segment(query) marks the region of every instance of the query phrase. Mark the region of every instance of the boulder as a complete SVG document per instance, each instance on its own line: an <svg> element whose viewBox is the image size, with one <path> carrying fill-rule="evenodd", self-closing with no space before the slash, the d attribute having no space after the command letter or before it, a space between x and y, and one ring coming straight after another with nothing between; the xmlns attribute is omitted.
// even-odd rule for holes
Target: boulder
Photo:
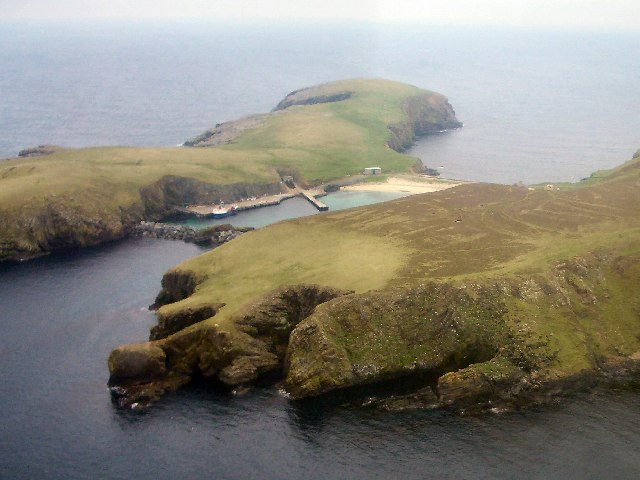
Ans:
<svg viewBox="0 0 640 480"><path fill-rule="evenodd" d="M216 315L217 311L226 304L220 304L204 305L196 307L183 309L176 312L166 312L160 311L158 314L158 324L151 329L149 340L157 340L165 338L186 328L194 324Z"/></svg>
<svg viewBox="0 0 640 480"><path fill-rule="evenodd" d="M109 385L124 384L129 382L142 383L160 379L165 377L167 373L165 352L161 348L149 343L125 345L114 349L108 358L108 365L110 373Z"/></svg>

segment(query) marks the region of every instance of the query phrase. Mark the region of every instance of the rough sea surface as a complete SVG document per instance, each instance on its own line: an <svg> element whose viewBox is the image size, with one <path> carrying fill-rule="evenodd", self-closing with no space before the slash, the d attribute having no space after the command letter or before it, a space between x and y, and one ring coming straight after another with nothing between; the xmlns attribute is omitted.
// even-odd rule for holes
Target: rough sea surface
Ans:
<svg viewBox="0 0 640 480"><path fill-rule="evenodd" d="M135 239L94 248L59 254L18 265L0 265L0 479L120 479L205 478L228 479L392 479L457 478L636 479L640 470L640 395L636 392L600 392L578 395L546 408L478 417L459 416L445 411L386 412L291 403L275 389L259 389L243 397L223 397L199 387L170 395L144 413L117 411L111 403L106 386L109 351L121 343L146 340L155 316L145 308L153 301L165 270L205 250L177 241ZM623 33L369 27L348 25L328 27L241 27L208 25L120 25L0 24L0 157L14 156L19 149L43 143L82 146L99 144L175 145L221 121L271 109L289 90L345 77L387 77L446 93L466 127L423 140L412 149L427 165L441 168L443 176L505 183L574 180L626 161L640 145L640 35ZM278 221L280 213L268 214L265 208L261 221ZM339 209L356 200L337 197ZM288 204L305 215L305 206Z"/></svg>

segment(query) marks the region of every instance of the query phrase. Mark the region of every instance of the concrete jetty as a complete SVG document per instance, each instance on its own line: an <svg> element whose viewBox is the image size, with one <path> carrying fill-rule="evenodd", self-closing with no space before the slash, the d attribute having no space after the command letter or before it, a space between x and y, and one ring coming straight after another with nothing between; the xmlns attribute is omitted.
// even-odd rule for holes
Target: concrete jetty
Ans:
<svg viewBox="0 0 640 480"><path fill-rule="evenodd" d="M311 203L316 208L320 211L326 211L330 208L316 197L325 194L324 190L320 189L305 190L294 184L293 188L289 188L287 192L279 194L241 200L228 204L224 207L233 209L236 213L243 211L259 208L278 205L283 201L297 196L301 196ZM219 207L219 205L192 205L184 207L178 207L174 208L174 212L185 216L206 217L211 216L213 209Z"/></svg>
<svg viewBox="0 0 640 480"><path fill-rule="evenodd" d="M300 194L306 199L320 211L325 211L329 210L329 207L307 191L303 190L300 190Z"/></svg>

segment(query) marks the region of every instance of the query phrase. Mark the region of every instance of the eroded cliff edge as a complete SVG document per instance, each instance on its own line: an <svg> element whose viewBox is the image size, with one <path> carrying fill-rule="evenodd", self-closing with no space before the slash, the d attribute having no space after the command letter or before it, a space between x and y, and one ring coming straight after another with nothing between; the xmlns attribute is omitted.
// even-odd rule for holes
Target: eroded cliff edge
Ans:
<svg viewBox="0 0 640 480"><path fill-rule="evenodd" d="M197 377L238 392L264 379L279 382L294 400L338 393L355 404L380 406L388 409L443 406L469 409L512 408L533 403L541 403L596 383L637 381L640 368L639 338L617 339L629 347L596 344L616 322L628 323L634 333L640 331L638 298L628 301L616 287L631 280L630 288L640 286L640 255L616 257L601 253L558 263L542 277L517 277L488 284L471 283L460 286L443 282L359 294L313 285L295 285L274 292L233 318L233 329L214 322L217 306L202 306L159 316L159 327L171 319L191 319L182 332L148 343L119 347L109 357L111 391L120 406L139 408ZM583 353L563 345L565 334L583 344L590 368L566 369L569 357ZM550 332L542 336L534 324L541 316ZM612 323L602 318L612 311L619 317ZM603 323L592 332L590 324Z"/></svg>

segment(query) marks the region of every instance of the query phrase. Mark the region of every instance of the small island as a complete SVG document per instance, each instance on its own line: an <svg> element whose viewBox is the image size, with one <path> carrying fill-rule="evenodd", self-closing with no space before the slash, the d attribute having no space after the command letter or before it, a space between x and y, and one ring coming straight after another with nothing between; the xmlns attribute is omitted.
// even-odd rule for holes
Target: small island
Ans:
<svg viewBox="0 0 640 480"><path fill-rule="evenodd" d="M383 80L356 79L325 84L292 92L269 113L220 124L179 147L163 148L102 147L74 149L46 146L24 150L21 157L0 162L0 261L30 259L58 249L81 247L124 238L142 221L157 221L173 215L184 205L235 203L248 198L288 193L283 177L292 177L303 190L326 182L362 173L363 169L372 165L380 166L386 174L403 173L423 166L418 159L400 153L419 136L461 126L446 98L442 95L405 84Z"/></svg>

